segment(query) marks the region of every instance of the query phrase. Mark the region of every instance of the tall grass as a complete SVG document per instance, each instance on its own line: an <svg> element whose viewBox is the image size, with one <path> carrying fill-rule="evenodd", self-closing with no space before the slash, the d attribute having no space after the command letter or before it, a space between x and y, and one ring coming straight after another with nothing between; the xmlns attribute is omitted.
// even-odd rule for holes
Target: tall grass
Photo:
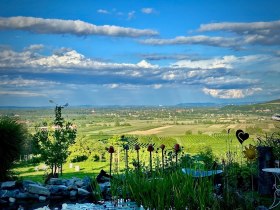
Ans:
<svg viewBox="0 0 280 210"><path fill-rule="evenodd" d="M218 209L219 204L213 195L213 178L194 178L191 176L184 174L178 169L166 172L159 171L151 174L140 171L137 172L133 171L129 171L123 175L120 175L112 181L111 191L112 189L112 195L127 199L130 199L136 202L139 206L141 205L146 209L187 209L205 209L210 208Z"/></svg>

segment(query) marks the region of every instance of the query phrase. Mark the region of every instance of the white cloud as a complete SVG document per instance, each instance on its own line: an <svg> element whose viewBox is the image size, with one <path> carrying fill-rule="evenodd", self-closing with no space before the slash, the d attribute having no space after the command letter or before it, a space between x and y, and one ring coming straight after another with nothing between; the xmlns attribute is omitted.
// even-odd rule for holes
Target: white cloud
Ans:
<svg viewBox="0 0 280 210"><path fill-rule="evenodd" d="M152 8L143 8L142 7L141 12L145 14L150 14L155 13L155 10Z"/></svg>
<svg viewBox="0 0 280 210"><path fill-rule="evenodd" d="M266 55L258 54L260 55L254 55L242 56L238 57L233 55L229 55L220 57L215 57L210 59L196 60L181 60L171 64L170 67L175 68L181 68L202 69L215 69L220 68L231 69L238 66L245 65L250 65L253 63L262 62L271 59L271 57Z"/></svg>
<svg viewBox="0 0 280 210"><path fill-rule="evenodd" d="M154 53L152 54L141 54L140 56L147 60L154 60L152 61L161 60L184 60L189 59L194 56L186 54L175 54L177 53L173 54L158 54Z"/></svg>
<svg viewBox="0 0 280 210"><path fill-rule="evenodd" d="M201 35L197 35L199 36L178 36L172 39L157 39L151 38L153 39L147 39L139 41L139 42L143 44L154 45L187 45L196 44L213 46L220 47L239 48L240 42L239 40L235 38L221 37L212 37Z"/></svg>
<svg viewBox="0 0 280 210"><path fill-rule="evenodd" d="M199 32L216 31L226 31L238 34L239 36L240 34L243 39L243 43L246 44L252 44L275 45L279 45L280 43L280 20L276 20L278 21L264 22L251 22L247 23L233 22L209 23L211 24L202 24L198 30Z"/></svg>
<svg viewBox="0 0 280 210"><path fill-rule="evenodd" d="M20 76L15 78L11 78L7 75L3 75L5 76L0 76L0 86L4 86L19 87L31 87L29 86L36 87L41 86L46 87L55 86L53 85L58 85L59 83L51 81L40 80L30 79L25 79Z"/></svg>
<svg viewBox="0 0 280 210"><path fill-rule="evenodd" d="M0 91L0 95L8 95L20 97L34 97L43 96L47 96L47 95L43 93L39 93L26 91Z"/></svg>
<svg viewBox="0 0 280 210"><path fill-rule="evenodd" d="M22 30L29 31L34 33L43 34L62 34L85 35L96 35L111 36L130 37L153 36L158 34L158 32L153 30L147 29L139 29L129 28L111 25L107 25L99 26L79 20L73 20L51 19L46 19L40 18L30 17L16 16L18 17L0 18L0 30Z"/></svg>
<svg viewBox="0 0 280 210"><path fill-rule="evenodd" d="M110 12L104 9L99 9L98 8L97 13L104 14L110 14Z"/></svg>
<svg viewBox="0 0 280 210"><path fill-rule="evenodd" d="M27 51L36 51L40 50L44 48L44 45L42 44L35 44L31 45L28 47L24 49Z"/></svg>
<svg viewBox="0 0 280 210"><path fill-rule="evenodd" d="M255 79L249 79L237 77L231 77L233 76L227 77L224 76L220 77L208 77L202 82L206 85L215 86L217 86L224 85L222 86L229 85L235 86L240 85L248 85L257 84L259 81Z"/></svg>
<svg viewBox="0 0 280 210"><path fill-rule="evenodd" d="M58 53L53 54L49 56L44 56L39 54L35 55L30 51L16 52L12 50L8 49L0 51L0 68L17 68L21 71L39 72L37 70L42 68L46 71L53 72L70 73L68 72L77 73L75 69L84 69L84 73L88 74L93 73L98 74L103 72L97 70L107 70L111 73L118 74L126 70L131 70L130 74L135 76L139 75L138 69L156 69L160 67L157 65L153 65L144 60L143 60L136 64L130 63L116 63L104 62L95 60L88 58L74 50L67 50L63 49ZM112 68L114 71L110 71ZM94 73L93 70L96 70Z"/></svg>
<svg viewBox="0 0 280 210"><path fill-rule="evenodd" d="M41 92L45 93L45 89L55 89L55 87L65 87L65 84L78 84L82 87L89 84L94 84L113 89L129 89L145 87L149 88L158 89L162 88L163 86L186 85L203 88L204 93L217 98L243 98L261 90L254 87L259 83L263 89L266 85L261 78L257 79L253 75L256 71L255 66L259 66L258 62L265 63L269 61L277 64L277 59L273 60L268 56L260 55L240 56L240 57L232 55L216 57L202 60L183 60L164 66L153 64L143 60L137 63L118 63L101 61L86 57L74 50L64 48L55 52L47 56L39 53L33 54L34 46L25 48L22 52L17 52L10 49L3 49L0 53L0 72L10 76L0 76L0 86L3 91L15 91L20 88L27 92L36 88ZM38 79L25 78L24 75L30 73L35 74ZM10 70L16 75L23 75L21 76L15 76L9 75ZM47 79L54 78L56 82L52 82ZM54 77L58 72L60 77ZM266 70L271 69L270 64ZM65 76L61 77L62 72ZM259 67L258 71L263 67ZM246 75L243 71L247 71ZM73 88L69 86L69 90Z"/></svg>
<svg viewBox="0 0 280 210"><path fill-rule="evenodd" d="M155 89L159 89L162 88L163 85L161 84L157 84L153 85L154 90Z"/></svg>
<svg viewBox="0 0 280 210"><path fill-rule="evenodd" d="M107 87L111 89L115 89L119 87L119 84L107 84L109 85L104 85Z"/></svg>
<svg viewBox="0 0 280 210"><path fill-rule="evenodd" d="M236 57L234 56L226 56L219 58L215 58L204 60L199 60L195 61L189 60L183 60L176 62L171 65L171 67L178 68L183 68L202 69L209 69L224 68L228 68L228 69L232 68L232 63L236 61Z"/></svg>
<svg viewBox="0 0 280 210"><path fill-rule="evenodd" d="M239 89L213 89L203 88L203 90L202 90L205 94L210 95L215 98L228 99L237 99L244 98L247 96L249 96L254 94L257 92L262 91L262 89L260 88Z"/></svg>
<svg viewBox="0 0 280 210"><path fill-rule="evenodd" d="M128 20L130 20L134 18L135 18L135 11L130 11L128 14Z"/></svg>
<svg viewBox="0 0 280 210"><path fill-rule="evenodd" d="M140 61L139 63L135 64L141 68L159 68L159 66L157 65L153 65L144 60Z"/></svg>

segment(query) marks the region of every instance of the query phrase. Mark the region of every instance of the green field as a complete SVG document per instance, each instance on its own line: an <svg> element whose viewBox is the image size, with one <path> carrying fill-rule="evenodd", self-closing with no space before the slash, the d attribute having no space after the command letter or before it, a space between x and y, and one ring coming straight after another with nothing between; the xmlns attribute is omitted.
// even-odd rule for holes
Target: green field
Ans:
<svg viewBox="0 0 280 210"><path fill-rule="evenodd" d="M202 151L209 147L212 149L214 155L221 161L229 150L235 154L237 159L241 161L242 151L246 145L252 144L256 145L257 137L276 131L279 126L279 122L271 119L272 114L280 112L279 104L271 104L266 104L238 106L199 108L165 107L137 107L77 108L68 108L63 110L63 116L66 121L70 121L77 126L77 141L83 139L88 145L88 149L99 155L103 154L105 162L94 161L90 159L84 162L78 163L82 169L79 173L71 171L68 166L69 162L64 166L65 177L89 175L93 175L99 172L100 168L108 168L108 154L104 149L112 144L110 139L113 137L119 138L122 134L129 139L130 151L130 167L132 167L131 161L137 157L133 148L136 143L141 144L141 161L146 163L148 158L147 145L153 143L157 149L161 144L165 144L168 151L172 151L175 143L178 143L184 147L183 152L193 155ZM14 116L22 123L26 125L31 135L35 132L34 128L44 122L53 123L54 115L53 107L48 108L0 109L0 115ZM33 170L36 165L25 167L17 167L15 171L21 175L19 176L38 179L43 175L43 171L36 172ZM241 129L250 134L250 138L241 145L237 140L235 136L236 129ZM124 153L122 146L125 142L113 143L118 150L119 170L124 167ZM158 158L158 153L154 153L154 159ZM229 128L231 133L226 134Z"/></svg>

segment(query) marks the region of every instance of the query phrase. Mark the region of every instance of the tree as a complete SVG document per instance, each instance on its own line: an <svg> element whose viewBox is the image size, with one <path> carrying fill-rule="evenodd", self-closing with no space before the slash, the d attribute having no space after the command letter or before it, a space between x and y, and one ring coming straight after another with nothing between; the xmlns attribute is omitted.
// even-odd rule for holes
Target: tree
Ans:
<svg viewBox="0 0 280 210"><path fill-rule="evenodd" d="M9 170L12 166L14 161L19 158L23 142L24 142L26 137L28 133L26 127L22 124L19 123L14 119L10 117L3 117L1 118L0 119L0 161L1 159L0 168L0 181L6 180L8 178Z"/></svg>
<svg viewBox="0 0 280 210"><path fill-rule="evenodd" d="M36 149L38 154L40 154L42 159L45 163L47 165L51 167L51 171L52 175L56 174L59 167L60 167L60 172L62 176L62 164L65 163L68 156L68 149L70 145L74 143L76 136L77 131L71 122L65 122L61 115L61 111L64 106L57 106L56 104L55 111L55 119L51 127L46 121L43 125L45 126L38 126L35 128L36 132L33 136L33 144Z"/></svg>

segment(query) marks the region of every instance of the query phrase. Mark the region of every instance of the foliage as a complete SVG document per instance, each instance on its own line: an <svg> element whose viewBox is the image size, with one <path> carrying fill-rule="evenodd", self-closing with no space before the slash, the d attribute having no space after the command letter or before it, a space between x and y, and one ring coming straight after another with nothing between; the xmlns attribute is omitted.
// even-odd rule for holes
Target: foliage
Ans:
<svg viewBox="0 0 280 210"><path fill-rule="evenodd" d="M41 155L42 160L49 166L50 166L52 170L52 174L57 173L57 168L63 166L61 165L65 162L68 155L68 147L73 144L76 137L76 129L71 122L65 122L61 115L62 106L55 106L55 119L52 127L48 126L48 127L44 126L44 127L36 126L36 132L33 136L33 144L37 148L37 152ZM43 125L47 125L45 122Z"/></svg>
<svg viewBox="0 0 280 210"><path fill-rule="evenodd" d="M12 166L13 162L17 159L18 159L21 152L23 142L24 142L28 134L27 130L23 125L19 123L14 119L10 117L4 117L0 118L0 141L1 139L0 145L1 143L0 150L0 158L1 162L0 167L0 181L1 181L5 180L8 176L9 171Z"/></svg>
<svg viewBox="0 0 280 210"><path fill-rule="evenodd" d="M196 155L194 156L197 162L198 161L202 161L204 165L204 169L207 170L209 170L214 169L215 165L214 167L215 159L216 159L211 148L207 146Z"/></svg>
<svg viewBox="0 0 280 210"><path fill-rule="evenodd" d="M138 205L142 205L146 209L187 209L201 209L214 208L218 206L218 204L214 198L213 193L213 183L211 179L193 179L193 177L184 174L179 170L177 171L162 173L156 173L150 176L143 172L128 172L124 175L119 176L112 180L112 185L111 189L113 195L126 199L130 199L138 203Z"/></svg>
<svg viewBox="0 0 280 210"><path fill-rule="evenodd" d="M267 134L258 137L258 146L265 146L272 147L272 151L275 159L279 160L280 158L280 131L278 130L279 131L274 132L271 134Z"/></svg>

